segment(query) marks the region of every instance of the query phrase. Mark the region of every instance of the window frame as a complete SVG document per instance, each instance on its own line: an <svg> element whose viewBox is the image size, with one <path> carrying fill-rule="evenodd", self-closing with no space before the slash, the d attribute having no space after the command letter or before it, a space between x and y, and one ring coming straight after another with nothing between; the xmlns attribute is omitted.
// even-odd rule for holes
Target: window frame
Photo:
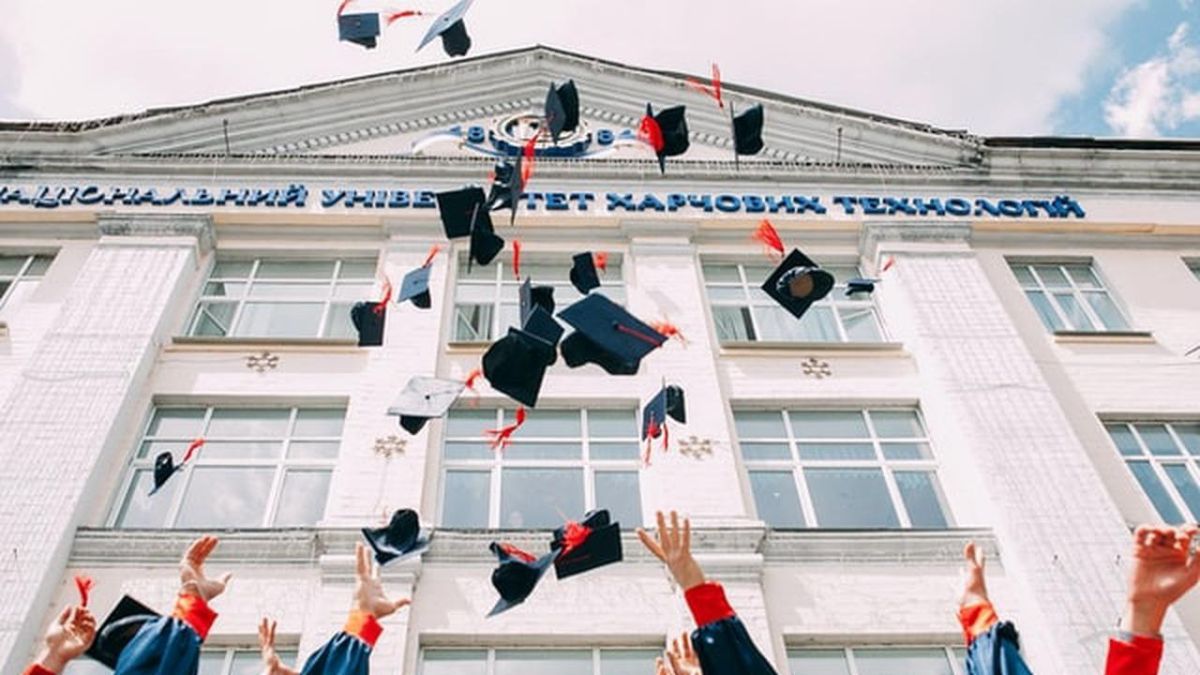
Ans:
<svg viewBox="0 0 1200 675"><path fill-rule="evenodd" d="M249 655L258 667L257 673L261 668L261 659L259 647L240 642L231 642L221 645L221 636L211 634L201 649L201 655L217 653L224 653L224 662L218 675L229 675L235 658L239 653ZM100 663L90 659L77 659L69 662L62 675L89 675L93 673L111 673L112 671ZM298 639L284 639L281 635L277 641L277 649L284 665L293 663L298 659L299 651Z"/></svg>
<svg viewBox="0 0 1200 675"><path fill-rule="evenodd" d="M580 646L564 645L542 646L491 646L469 645L457 646L439 645L421 645L417 661L417 675L424 675L426 671L425 664L426 653L432 651L469 652L484 652L484 675L496 675L497 652L529 652L539 654L558 652L591 652L592 675L601 675L602 657L604 652L647 652L647 667L652 667L654 657L662 652L661 644L652 647L644 646L614 646L606 645L602 647L584 645Z"/></svg>
<svg viewBox="0 0 1200 675"><path fill-rule="evenodd" d="M1185 258L1184 261L1189 270L1193 273L1197 281L1200 281L1200 259Z"/></svg>
<svg viewBox="0 0 1200 675"><path fill-rule="evenodd" d="M108 527L115 529L146 529L154 531L171 531L179 529L176 525L196 468L271 468L274 473L266 499L262 517L257 525L237 525L234 529L284 529L303 526L275 526L285 481L291 473L328 473L331 487L333 475L337 468L345 432L345 405L320 403L239 403L225 404L218 403L160 404L152 406L133 445L118 491L107 518ZM206 459L203 446L194 459L183 466L171 480L179 481L173 492L161 527L126 527L121 523L132 492L139 484L139 476L145 472L153 472L156 452L148 450L145 457L139 457L142 447L148 443L190 443L194 438L184 440L171 436L153 436L149 433L159 410L203 410L201 433L207 433L215 409L288 410L287 431L280 437L254 436L209 439L206 435L204 440L243 442L278 442L281 446L280 454L272 458L224 458ZM300 410L339 410L343 412L343 430L339 437L298 436L293 433ZM287 456L293 442L335 442L339 448L336 455L327 459L291 458ZM326 493L324 510L327 516L329 492ZM308 527L319 526L319 521Z"/></svg>
<svg viewBox="0 0 1200 675"><path fill-rule="evenodd" d="M558 444L579 442L581 447L579 459L509 459L505 452L493 452L488 459L447 459L445 452L448 443L487 443L482 428L479 436L451 436L448 422L444 427L441 441L436 514L438 527L450 528L444 525L447 478L451 471L488 474L488 517L485 529L499 531L520 531L532 528L504 528L499 525L502 511L504 469L578 469L582 470L584 491L583 497L584 513L597 508L595 477L596 473L634 473L638 480L639 523L622 523L623 530L643 526L645 521L645 499L642 475L643 465L640 455L641 443L637 426L630 437L596 437L600 444L634 443L639 449L639 457L632 459L594 459L591 455L591 447L594 442L589 433L588 412L593 411L616 411L627 412L627 408L608 406L580 406L576 408L541 406L537 411L578 412L581 434L580 438L568 436L541 436L523 440L519 429L514 437L514 443L519 444L523 442ZM497 403L494 426L485 428L500 428L509 423L516 409ZM457 407L450 411L451 416L455 411L488 410L490 406L477 409ZM634 409L632 417L635 424L639 424L639 413Z"/></svg>
<svg viewBox="0 0 1200 675"><path fill-rule="evenodd" d="M907 642L899 644L837 644L825 645L821 644L787 645L786 656L790 670L794 653L809 651L843 651L848 675L860 675L854 651L893 650L941 650L952 668L953 675L967 675L965 664L966 649L955 645L924 642Z"/></svg>
<svg viewBox="0 0 1200 675"><path fill-rule="evenodd" d="M36 281L40 284L57 257L57 253L36 252L27 254L19 253L6 253L0 256L4 258L24 258L19 270L11 275L0 275L0 282L7 282L8 286L0 297L0 311L6 309L14 294L14 290L23 282ZM44 270L37 274L30 274L30 270L39 259L47 259Z"/></svg>
<svg viewBox="0 0 1200 675"><path fill-rule="evenodd" d="M1006 260L1010 271L1017 283L1022 295L1046 330L1052 333L1087 333L1091 334L1126 333L1133 331L1129 314L1115 295L1093 259L1077 260L1057 258L1048 260L1011 258ZM1111 329L1086 299L1088 294L1104 295L1111 304L1124 325ZM1055 296L1068 291L1093 327L1089 329L1075 326ZM1039 293L1047 302L1062 327L1056 328L1047 325L1038 308L1028 297L1031 292ZM1066 268L1087 266L1089 272L1099 285L1096 289L1081 288ZM1067 283L1066 287L1057 288L1046 285L1036 267L1056 267ZM1034 280L1034 285L1027 285L1017 274L1018 266Z"/></svg>
<svg viewBox="0 0 1200 675"><path fill-rule="evenodd" d="M755 517L766 522L758 512L757 499L751 479L751 473L790 472L805 523L803 530L843 529L822 527L817 521L817 511L804 473L806 469L859 469L878 470L882 475L888 496L898 520L897 530L928 529L915 528L894 474L898 471L932 474L943 517L946 521L945 531L956 527L953 513L941 479L941 467L920 406L881 405L857 407L816 408L806 407L758 408L734 405L732 411L739 456L745 472ZM820 413L839 413L856 412L862 414L868 437L798 437L792 425L791 412ZM874 459L801 459L798 447L800 443L863 443L871 443ZM880 437L870 412L913 412L924 433L921 437ZM782 418L786 437L743 437L737 430L736 417L739 412L750 413L778 413ZM789 459L748 459L742 447L748 443L767 443L786 444L791 455ZM883 443L923 443L929 448L929 457L916 459L890 459L884 456ZM853 528L869 531L892 528ZM794 529L798 528L777 527L767 523L771 529Z"/></svg>
<svg viewBox="0 0 1200 675"><path fill-rule="evenodd" d="M1179 425L1200 425L1200 419L1150 419L1128 417L1101 420L1118 458L1126 467L1128 474L1138 493L1144 497L1159 518L1164 522L1171 522L1166 514L1161 514L1153 499L1143 486L1130 465L1135 462L1148 464L1160 486L1182 518L1178 525L1200 520L1200 509L1193 510L1180 493L1174 482L1166 472L1165 466L1183 466L1195 485L1200 487L1200 451L1190 451L1175 427ZM1138 427L1149 425L1163 426L1175 448L1179 451L1176 455L1154 454ZM1141 454L1137 455L1124 454L1112 434L1110 427L1121 426L1135 441Z"/></svg>

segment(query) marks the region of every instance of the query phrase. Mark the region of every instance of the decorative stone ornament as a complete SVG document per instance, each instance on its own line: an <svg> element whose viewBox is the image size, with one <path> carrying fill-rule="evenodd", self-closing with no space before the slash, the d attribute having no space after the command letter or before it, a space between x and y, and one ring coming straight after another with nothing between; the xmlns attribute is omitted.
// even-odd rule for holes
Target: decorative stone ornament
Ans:
<svg viewBox="0 0 1200 675"><path fill-rule="evenodd" d="M679 450L682 455L697 460L702 460L712 456L713 452L713 444L711 439L701 439L694 435L684 439L681 439L678 443Z"/></svg>
<svg viewBox="0 0 1200 675"><path fill-rule="evenodd" d="M380 437L375 440L374 451L379 456L389 459L395 455L399 455L404 454L408 440L396 435L390 435L385 437Z"/></svg>
<svg viewBox="0 0 1200 675"><path fill-rule="evenodd" d="M277 368L280 360L278 355L273 354L265 350L262 354L246 356L246 367L261 374L269 370L273 370Z"/></svg>
<svg viewBox="0 0 1200 675"><path fill-rule="evenodd" d="M832 371L829 363L825 361L820 360L815 357L810 357L801 363L802 372L805 376L812 377L819 380L832 376Z"/></svg>

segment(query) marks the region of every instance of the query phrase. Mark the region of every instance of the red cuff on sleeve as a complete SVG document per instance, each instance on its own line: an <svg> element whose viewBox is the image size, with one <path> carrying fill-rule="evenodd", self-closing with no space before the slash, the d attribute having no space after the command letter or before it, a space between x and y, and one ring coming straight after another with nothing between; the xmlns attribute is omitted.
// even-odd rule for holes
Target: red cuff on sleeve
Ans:
<svg viewBox="0 0 1200 675"><path fill-rule="evenodd" d="M963 630L965 640L968 647L975 638L989 630L999 619L991 602L983 602L960 607L958 614L958 618Z"/></svg>
<svg viewBox="0 0 1200 675"><path fill-rule="evenodd" d="M24 671L23 675L56 675L54 672L47 669L38 664L32 664Z"/></svg>
<svg viewBox="0 0 1200 675"><path fill-rule="evenodd" d="M1162 639L1138 636L1134 636L1128 641L1114 639L1110 640L1107 663L1105 671L1106 675L1157 675L1163 651L1164 645Z"/></svg>
<svg viewBox="0 0 1200 675"><path fill-rule="evenodd" d="M735 613L727 600L722 586L715 582L707 582L685 591L685 597L698 627L702 627L719 621L734 617Z"/></svg>
<svg viewBox="0 0 1200 675"><path fill-rule="evenodd" d="M376 642L383 631L383 628L374 615L356 610L352 610L344 627L345 633L356 637L364 642L370 647L374 647Z"/></svg>
<svg viewBox="0 0 1200 675"><path fill-rule="evenodd" d="M199 636L201 641L205 640L211 628L217 617L217 613L210 608L204 599L197 595L191 594L180 594L177 599L172 616L181 620L189 625Z"/></svg>

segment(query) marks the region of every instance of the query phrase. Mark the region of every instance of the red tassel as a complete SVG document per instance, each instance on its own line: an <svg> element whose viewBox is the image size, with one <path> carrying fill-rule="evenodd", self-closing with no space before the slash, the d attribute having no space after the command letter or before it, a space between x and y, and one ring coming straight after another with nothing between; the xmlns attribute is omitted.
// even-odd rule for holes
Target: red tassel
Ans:
<svg viewBox="0 0 1200 675"><path fill-rule="evenodd" d="M720 70L718 65L714 63L712 66L712 75L711 86L702 83L698 80L690 77L686 79L687 85L698 92L713 98L718 104L720 108L724 109L722 86Z"/></svg>
<svg viewBox="0 0 1200 675"><path fill-rule="evenodd" d="M409 17L420 16L425 16L423 12L415 10L404 10L386 15L386 22L388 26L401 19Z"/></svg>
<svg viewBox="0 0 1200 675"><path fill-rule="evenodd" d="M714 63L712 65L712 77L713 87L715 91L715 97L720 108L724 108L721 73L718 64Z"/></svg>
<svg viewBox="0 0 1200 675"><path fill-rule="evenodd" d="M894 266L895 262L895 258L893 256L889 256L882 268L882 272L886 272L890 270Z"/></svg>
<svg viewBox="0 0 1200 675"><path fill-rule="evenodd" d="M481 368L475 368L469 372L465 380L465 387L470 390L477 393L476 385L479 379L483 374Z"/></svg>
<svg viewBox="0 0 1200 675"><path fill-rule="evenodd" d="M609 255L606 251L595 252L593 256L595 267L602 272L607 272L607 267Z"/></svg>
<svg viewBox="0 0 1200 675"><path fill-rule="evenodd" d="M428 267L433 261L440 252L442 247L436 244L431 247L431 248L422 266L423 267Z"/></svg>
<svg viewBox="0 0 1200 675"><path fill-rule="evenodd" d="M517 558L526 563L532 563L537 559L533 555L509 543L501 543L499 546L503 552L512 557Z"/></svg>
<svg viewBox="0 0 1200 675"><path fill-rule="evenodd" d="M337 13L338 16L342 15L347 6L355 0L342 0L338 8Z"/></svg>
<svg viewBox="0 0 1200 675"><path fill-rule="evenodd" d="M519 282L521 278L520 271L521 244L519 240L513 240L512 265L515 277Z"/></svg>
<svg viewBox="0 0 1200 675"><path fill-rule="evenodd" d="M672 322L665 321L653 322L650 325L654 330L670 339L677 338L684 344L688 344L688 340Z"/></svg>
<svg viewBox="0 0 1200 675"><path fill-rule="evenodd" d="M664 423L662 428L663 432L663 449L664 453L669 452L669 426L664 419Z"/></svg>
<svg viewBox="0 0 1200 675"><path fill-rule="evenodd" d="M391 299L393 294L393 286L388 277L384 274L383 281L383 296L373 309L374 313L378 315L383 315L386 310L387 306Z"/></svg>
<svg viewBox="0 0 1200 675"><path fill-rule="evenodd" d="M534 134L526 143L522 151L523 159L521 166L521 184L522 188L527 186L532 177L536 160L536 146L540 132Z"/></svg>
<svg viewBox="0 0 1200 675"><path fill-rule="evenodd" d="M489 445L492 450L501 452L511 444L511 438L515 431L521 427L526 420L526 409L522 406L516 410L516 422L498 429L491 429L485 430L485 434L489 437Z"/></svg>
<svg viewBox="0 0 1200 675"><path fill-rule="evenodd" d="M643 453L643 466L647 467L651 466L651 440L647 439L644 452Z"/></svg>
<svg viewBox="0 0 1200 675"><path fill-rule="evenodd" d="M784 252L784 246L777 232L769 220L763 219L756 230L752 235L752 239L761 242L768 250L768 257L772 257L770 251L775 251L778 255L782 256Z"/></svg>
<svg viewBox="0 0 1200 675"><path fill-rule="evenodd" d="M80 606L86 608L88 605L90 592L94 585L94 581L90 576L84 575L75 575L74 580L80 596Z"/></svg>
<svg viewBox="0 0 1200 675"><path fill-rule="evenodd" d="M617 323L614 327L618 331L629 335L643 341L656 347L661 347L664 342L622 324Z"/></svg>
<svg viewBox="0 0 1200 675"><path fill-rule="evenodd" d="M562 556L567 555L581 546L585 543L592 533L592 529L582 525L574 521L568 521L565 526L563 537L564 546L560 554Z"/></svg>
<svg viewBox="0 0 1200 675"><path fill-rule="evenodd" d="M181 465L191 460L195 452L206 443L205 438L195 438L190 444L186 450Z"/></svg>
<svg viewBox="0 0 1200 675"><path fill-rule="evenodd" d="M648 144L654 149L656 153L661 152L665 146L662 130L657 121L651 115L645 115L641 120L637 134L639 140Z"/></svg>

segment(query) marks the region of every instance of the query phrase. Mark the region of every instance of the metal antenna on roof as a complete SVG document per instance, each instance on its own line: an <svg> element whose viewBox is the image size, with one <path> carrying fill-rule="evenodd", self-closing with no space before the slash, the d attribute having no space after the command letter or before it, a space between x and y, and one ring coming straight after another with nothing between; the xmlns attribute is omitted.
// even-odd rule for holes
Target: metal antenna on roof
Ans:
<svg viewBox="0 0 1200 675"><path fill-rule="evenodd" d="M229 122L227 118L223 120L223 128L225 148L225 153L227 157L231 154L230 150L229 131Z"/></svg>

